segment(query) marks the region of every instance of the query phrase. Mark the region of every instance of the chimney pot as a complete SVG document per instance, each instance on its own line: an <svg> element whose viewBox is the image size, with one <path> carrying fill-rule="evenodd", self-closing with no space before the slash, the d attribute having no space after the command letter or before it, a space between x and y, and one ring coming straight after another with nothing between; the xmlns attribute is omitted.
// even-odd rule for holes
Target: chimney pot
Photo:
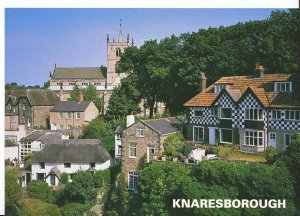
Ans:
<svg viewBox="0 0 300 216"><path fill-rule="evenodd" d="M200 74L200 78L201 92L205 91L206 89L206 83L207 79L205 75L205 73L201 72Z"/></svg>
<svg viewBox="0 0 300 216"><path fill-rule="evenodd" d="M80 92L79 95L79 102L85 101L84 100L84 96L83 92Z"/></svg>
<svg viewBox="0 0 300 216"><path fill-rule="evenodd" d="M258 78L262 78L264 76L265 72L265 70L263 64L259 63L258 62L255 66L255 76Z"/></svg>

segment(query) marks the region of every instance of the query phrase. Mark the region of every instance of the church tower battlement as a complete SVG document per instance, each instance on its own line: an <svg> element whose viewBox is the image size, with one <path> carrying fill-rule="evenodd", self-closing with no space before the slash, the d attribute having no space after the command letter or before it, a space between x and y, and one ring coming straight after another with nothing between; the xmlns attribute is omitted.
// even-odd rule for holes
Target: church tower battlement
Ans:
<svg viewBox="0 0 300 216"><path fill-rule="evenodd" d="M118 37L118 41L114 42L114 38L112 42L110 40L109 35L107 35L107 89L108 91L119 85L120 85L121 81L122 78L126 77L126 74L117 74L116 71L116 67L117 63L121 58L121 54L124 53L125 49L130 46L132 46L132 45L129 41L129 35L128 33L126 41L123 41L123 40L122 20L120 20L120 28Z"/></svg>

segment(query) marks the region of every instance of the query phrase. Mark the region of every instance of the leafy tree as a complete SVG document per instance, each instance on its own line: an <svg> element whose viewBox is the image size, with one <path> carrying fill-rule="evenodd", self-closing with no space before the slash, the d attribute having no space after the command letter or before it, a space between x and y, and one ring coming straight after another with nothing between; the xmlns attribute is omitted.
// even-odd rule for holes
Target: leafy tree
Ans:
<svg viewBox="0 0 300 216"><path fill-rule="evenodd" d="M19 174L19 170L17 169L11 169L5 172L5 209L6 215L14 215L19 207L20 207L21 193L21 188L19 184L17 182Z"/></svg>
<svg viewBox="0 0 300 216"><path fill-rule="evenodd" d="M109 169L104 169L106 170L101 170L96 172L94 175L94 184L96 188L104 186L110 183L110 173Z"/></svg>
<svg viewBox="0 0 300 216"><path fill-rule="evenodd" d="M34 199L39 199L43 201L52 203L54 202L53 193L53 192L46 182L38 181L32 181L28 183L26 189L28 196Z"/></svg>
<svg viewBox="0 0 300 216"><path fill-rule="evenodd" d="M87 87L82 90L82 91L84 94L84 100L87 101L92 101L97 97L97 93L96 86L92 85L88 85Z"/></svg>
<svg viewBox="0 0 300 216"><path fill-rule="evenodd" d="M72 183L68 184L67 183L66 190L68 195L72 201L80 203L89 203L93 201L95 199L96 195L95 191L93 190L94 184L93 174L89 172L82 172L82 171L75 174L73 180L72 178Z"/></svg>
<svg viewBox="0 0 300 216"><path fill-rule="evenodd" d="M265 157L266 161L270 164L274 162L275 157L276 153L276 149L274 147L270 146L268 146L265 151Z"/></svg>
<svg viewBox="0 0 300 216"><path fill-rule="evenodd" d="M69 177L67 173L62 173L61 176L60 183L63 184L67 184L68 182Z"/></svg>
<svg viewBox="0 0 300 216"><path fill-rule="evenodd" d="M85 126L85 127L83 131L83 138L88 139L99 139L104 147L109 151L112 152L114 151L114 131L113 127L111 123L107 122L102 118L100 117L98 117L92 121L89 125Z"/></svg>
<svg viewBox="0 0 300 216"><path fill-rule="evenodd" d="M80 98L79 99L81 90L79 87L75 82L75 84L72 91L70 92L70 96L69 101L74 101L79 102Z"/></svg>

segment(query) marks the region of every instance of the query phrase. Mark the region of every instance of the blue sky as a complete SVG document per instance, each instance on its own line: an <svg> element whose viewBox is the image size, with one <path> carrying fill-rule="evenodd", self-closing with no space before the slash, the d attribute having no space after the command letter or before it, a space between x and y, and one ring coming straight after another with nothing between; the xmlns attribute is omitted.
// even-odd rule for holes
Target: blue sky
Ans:
<svg viewBox="0 0 300 216"><path fill-rule="evenodd" d="M5 9L5 83L15 82L26 85L41 85L49 79L49 74L54 68L55 62L58 67L90 67L106 65L106 35L110 33L110 38L117 38L119 27L119 20L122 19L123 31L126 36L128 32L132 38L133 36L136 46L142 45L145 40L154 39L162 39L173 34L177 35L188 32L195 32L202 28L226 26L251 20L261 20L269 17L273 9L45 9Z"/></svg>

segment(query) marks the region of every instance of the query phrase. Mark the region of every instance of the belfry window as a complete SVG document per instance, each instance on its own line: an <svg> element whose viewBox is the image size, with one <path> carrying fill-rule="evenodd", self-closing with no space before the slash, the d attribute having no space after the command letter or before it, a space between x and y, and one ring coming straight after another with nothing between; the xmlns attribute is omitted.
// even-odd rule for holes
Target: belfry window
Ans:
<svg viewBox="0 0 300 216"><path fill-rule="evenodd" d="M121 49L120 48L116 48L116 57L120 57L121 55Z"/></svg>

